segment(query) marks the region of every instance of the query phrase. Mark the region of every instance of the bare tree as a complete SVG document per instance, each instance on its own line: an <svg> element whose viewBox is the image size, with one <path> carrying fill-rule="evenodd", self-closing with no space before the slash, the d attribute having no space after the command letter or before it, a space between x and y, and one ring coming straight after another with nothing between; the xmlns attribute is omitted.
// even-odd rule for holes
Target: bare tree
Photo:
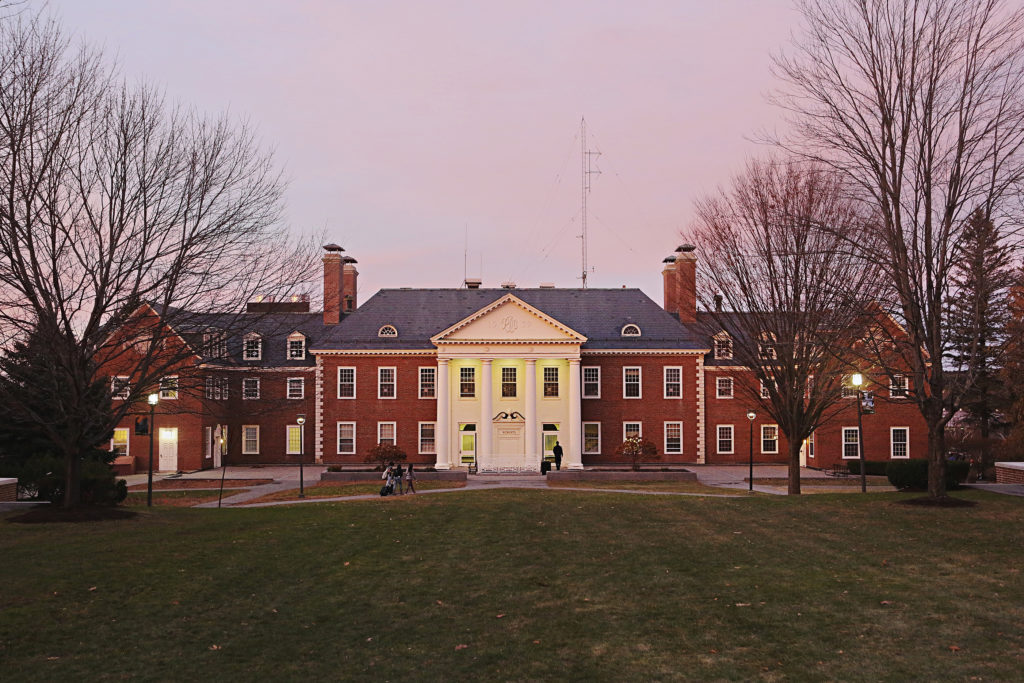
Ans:
<svg viewBox="0 0 1024 683"><path fill-rule="evenodd" d="M8 396L2 408L38 425L67 464L67 505L76 504L78 454L102 441L138 398L157 386L161 377L197 357L198 350L181 332L196 330L205 312L220 312L217 334L228 335L234 319L248 321L241 308L254 294L279 295L296 290L314 262L312 242L295 243L281 221L283 183L270 155L259 150L252 130L222 118L211 120L166 103L152 87L125 85L97 52L86 47L73 50L56 22L37 16L21 16L0 25L0 343L5 347L34 335L53 350L48 370L58 378L45 384L64 388L48 402L50 415ZM106 366L128 367L132 379L127 398L101 420L87 404Z"/></svg>
<svg viewBox="0 0 1024 683"><path fill-rule="evenodd" d="M789 494L800 494L800 450L805 439L838 409L843 376L850 366L844 355L858 335L859 317L856 313L874 295L875 269L850 256L846 239L864 233L864 219L847 197L837 175L812 165L797 163L751 162L730 188L696 203L697 222L688 235L700 249L701 302L710 312L707 333L727 333L734 360L752 371L739 388L758 402L787 438L789 459Z"/></svg>
<svg viewBox="0 0 1024 683"><path fill-rule="evenodd" d="M945 425L957 411L975 376L950 372L943 362L950 350L951 336L947 315L952 273L969 214L979 206L987 219L1001 217L1010 226L1013 202L1024 177L1024 10L1009 7L1001 0L798 0L805 26L788 55L777 56L774 67L786 86L774 99L790 114L791 135L775 142L800 156L821 162L843 174L854 185L877 218L872 239L862 244L850 241L865 260L882 264L891 294L885 305L909 336L897 356L911 367L912 393L928 427L929 493L936 498L945 496Z"/></svg>

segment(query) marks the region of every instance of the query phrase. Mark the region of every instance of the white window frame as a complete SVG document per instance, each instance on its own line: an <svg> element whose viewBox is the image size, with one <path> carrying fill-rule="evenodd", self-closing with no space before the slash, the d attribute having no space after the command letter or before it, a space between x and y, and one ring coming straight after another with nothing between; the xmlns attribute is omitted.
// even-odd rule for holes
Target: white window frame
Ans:
<svg viewBox="0 0 1024 683"><path fill-rule="evenodd" d="M170 375L160 379L159 396L160 400L178 400L178 375Z"/></svg>
<svg viewBox="0 0 1024 683"><path fill-rule="evenodd" d="M518 383L519 375L517 366L500 366L499 381L500 386L499 391L499 398L503 400L516 400L518 397ZM512 393L509 397L505 395L505 385L509 383L512 387ZM506 381L505 376L506 371L511 371L512 377L511 381Z"/></svg>
<svg viewBox="0 0 1024 683"><path fill-rule="evenodd" d="M111 378L111 395L114 400L126 400L129 398L131 390L130 376L115 376Z"/></svg>
<svg viewBox="0 0 1024 683"><path fill-rule="evenodd" d="M623 378L623 399L636 400L642 399L642 366L624 366L622 378ZM637 388L637 396L628 396L628 389L627 372L631 370L637 370L637 378L636 382Z"/></svg>
<svg viewBox="0 0 1024 683"><path fill-rule="evenodd" d="M910 430L909 426L894 426L890 428L890 459L900 459L898 460L910 459ZM900 430L904 432L906 436L904 443L906 455L898 456L895 453L895 446L894 435L897 430Z"/></svg>
<svg viewBox="0 0 1024 683"><path fill-rule="evenodd" d="M583 366L581 369L581 399L601 399L601 366ZM588 394L586 388L588 383L586 380L586 374L587 370L591 370L596 371L597 375L596 381L592 379L589 383L592 385L596 383L597 394Z"/></svg>
<svg viewBox="0 0 1024 683"><path fill-rule="evenodd" d="M243 338L242 358L247 361L250 360L262 360L262 336L256 333L247 333ZM250 355L248 346L251 341L256 341L256 351L255 355Z"/></svg>
<svg viewBox="0 0 1024 683"><path fill-rule="evenodd" d="M760 398L766 400L770 399L770 392L767 385L765 384L764 380L759 380L759 384Z"/></svg>
<svg viewBox="0 0 1024 683"><path fill-rule="evenodd" d="M397 327L393 325L389 324L385 324L379 329L378 333L378 337L385 338L397 338L398 334Z"/></svg>
<svg viewBox="0 0 1024 683"><path fill-rule="evenodd" d="M670 400L681 400L683 397L683 371L682 366L663 366L663 398ZM679 375L678 381L669 382L668 373L673 370L677 370ZM670 384L678 384L678 396L673 396L669 395L669 388Z"/></svg>
<svg viewBox="0 0 1024 683"><path fill-rule="evenodd" d="M393 400L397 398L397 368L394 366L378 366L378 394L376 398L386 400ZM391 396L384 395L383 389L387 384L391 384ZM385 382L383 376L387 370L391 372L391 382Z"/></svg>
<svg viewBox="0 0 1024 683"><path fill-rule="evenodd" d="M336 423L336 446L337 454L342 455L353 455L357 453L356 444L356 422L352 421L340 421ZM351 450L342 450L341 441L342 443L341 430L343 425L347 426L351 426L352 433L351 440L352 443Z"/></svg>
<svg viewBox="0 0 1024 683"><path fill-rule="evenodd" d="M734 354L733 349L733 338L725 332L721 332L713 337L713 355L715 359L727 360L732 359Z"/></svg>
<svg viewBox="0 0 1024 683"><path fill-rule="evenodd" d="M306 339L305 335L296 332L289 335L286 341L286 360L306 360ZM301 353L297 355L293 354L292 349L292 342L301 342Z"/></svg>
<svg viewBox="0 0 1024 683"><path fill-rule="evenodd" d="M202 340L202 355L212 359L222 359L228 357L227 342L227 334L222 330L210 330L203 333Z"/></svg>
<svg viewBox="0 0 1024 683"><path fill-rule="evenodd" d="M860 449L860 430L856 427L843 426L841 430L841 456L843 460L855 460L859 459ZM848 443L857 445L857 452L851 456L846 456L846 446ZM852 442L847 442L846 437L847 432L851 432L857 435L857 440Z"/></svg>
<svg viewBox="0 0 1024 683"><path fill-rule="evenodd" d="M393 445L397 445L397 423L394 421L379 421L377 424L377 444L381 444L383 440L383 428L390 425L392 434L390 438Z"/></svg>
<svg viewBox="0 0 1024 683"><path fill-rule="evenodd" d="M205 396L206 400L228 400L230 392L230 385L228 377L214 376L206 376L205 381Z"/></svg>
<svg viewBox="0 0 1024 683"><path fill-rule="evenodd" d="M288 377L286 381L286 398L290 400L295 400L304 399L304 377ZM297 381L300 390L298 396L292 396L292 383Z"/></svg>
<svg viewBox="0 0 1024 683"><path fill-rule="evenodd" d="M841 399L858 399L860 389L851 385L852 375L843 375L841 381Z"/></svg>
<svg viewBox="0 0 1024 683"><path fill-rule="evenodd" d="M420 366L418 369L418 398L428 400L436 400L437 390L437 368L433 366ZM424 388L428 383L431 387L431 396L424 396ZM432 379L427 383L424 382L424 372L432 373Z"/></svg>
<svg viewBox="0 0 1024 683"><path fill-rule="evenodd" d="M892 375L890 379L890 385L889 390L890 398L902 400L908 398L909 392L909 381L906 375L897 373ZM901 383L897 383L897 378L902 379Z"/></svg>
<svg viewBox="0 0 1024 683"><path fill-rule="evenodd" d="M624 421L622 424L622 438L624 442L628 438L627 434L628 434L627 426L634 424L638 426L637 435L638 437L643 438L643 425L642 421L630 420L632 421Z"/></svg>
<svg viewBox="0 0 1024 683"><path fill-rule="evenodd" d="M339 366L336 373L337 379L337 398L341 400L355 400L357 395L357 369L353 366ZM346 371L351 369L352 375L351 383L352 391L352 396L343 396L341 391L342 385L342 378L341 380L342 371Z"/></svg>
<svg viewBox="0 0 1024 683"><path fill-rule="evenodd" d="M735 430L733 424L718 424L716 427L716 453L724 455L733 454L735 453ZM721 448L723 439L722 434L722 429L727 429L728 431L729 450L724 450Z"/></svg>
<svg viewBox="0 0 1024 683"><path fill-rule="evenodd" d="M601 422L582 422L582 442L583 448L582 453L585 455L599 455L601 452ZM596 426L597 430L597 445L596 450L586 450L586 443L587 439L586 432L587 426Z"/></svg>
<svg viewBox="0 0 1024 683"><path fill-rule="evenodd" d="M256 377L248 377L242 379L242 400L260 400L260 378ZM247 394L246 382L255 382L255 395L251 396Z"/></svg>
<svg viewBox="0 0 1024 683"><path fill-rule="evenodd" d="M459 399L472 400L477 398L477 377L476 368L472 366L461 366L459 369ZM463 383L472 383L472 394L467 394L463 392ZM469 371L471 378L470 380L463 380L463 371Z"/></svg>
<svg viewBox="0 0 1024 683"><path fill-rule="evenodd" d="M118 431L124 431L126 436L124 441L125 449L123 456L130 456L130 446L132 430L130 427L124 428L119 427L114 429L110 442L110 447L109 449L112 453L115 449L115 438Z"/></svg>
<svg viewBox="0 0 1024 683"><path fill-rule="evenodd" d="M543 366L541 374L541 394L542 398L552 400L560 398L561 392L560 379L561 375L559 366ZM547 377L549 369L555 371L555 379L553 382L556 392L552 395L548 395L547 390L547 386L552 383Z"/></svg>
<svg viewBox="0 0 1024 683"><path fill-rule="evenodd" d="M260 452L260 429L259 425L242 425L242 438L241 440L242 454L247 455L258 455ZM248 448L247 430L254 429L255 431L255 450Z"/></svg>
<svg viewBox="0 0 1024 683"><path fill-rule="evenodd" d="M762 454L778 454L779 450L779 429L777 424L762 424L760 427L760 446ZM775 444L774 450L765 450L765 440L773 440ZM766 430L769 430L774 428L774 439L766 439Z"/></svg>
<svg viewBox="0 0 1024 683"><path fill-rule="evenodd" d="M302 425L292 424L290 425L286 425L286 444L285 442L286 450L286 455L300 455L304 449L302 447L302 441L304 436L303 432ZM291 449L290 434L293 429L299 432L300 445L299 450L296 451Z"/></svg>
<svg viewBox="0 0 1024 683"><path fill-rule="evenodd" d="M642 336L642 332L638 325L634 323L628 323L622 327L620 332L620 336L625 337L638 337ZM631 331L635 329L635 332Z"/></svg>
<svg viewBox="0 0 1024 683"><path fill-rule="evenodd" d="M664 452L666 455L671 454L683 454L683 421L665 421L663 429L664 433ZM679 432L679 445L678 450L669 450L669 430L670 426L678 426Z"/></svg>
<svg viewBox="0 0 1024 683"><path fill-rule="evenodd" d="M436 455L437 451L437 429L436 422L430 421L418 423L418 453L422 455ZM431 438L433 445L429 451L424 448L424 437L423 430L427 425L433 429L433 434Z"/></svg>
<svg viewBox="0 0 1024 683"><path fill-rule="evenodd" d="M733 376L721 376L716 378L716 399L733 399L735 394L735 384ZM722 388L722 381L728 381L728 393L723 393Z"/></svg>
<svg viewBox="0 0 1024 683"><path fill-rule="evenodd" d="M805 453L808 458L815 458L815 433L816 432L812 431L805 440L804 445L805 449Z"/></svg>

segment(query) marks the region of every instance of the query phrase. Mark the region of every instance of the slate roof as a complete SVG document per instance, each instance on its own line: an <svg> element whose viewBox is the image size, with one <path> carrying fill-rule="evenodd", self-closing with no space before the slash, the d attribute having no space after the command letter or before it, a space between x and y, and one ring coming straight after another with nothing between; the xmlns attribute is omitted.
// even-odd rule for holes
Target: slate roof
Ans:
<svg viewBox="0 0 1024 683"><path fill-rule="evenodd" d="M709 346L691 327L682 324L638 289L382 289L336 326L323 328L324 336L308 344L311 349L340 350L434 349L430 338L506 295L511 294L588 338L582 349L705 349ZM628 323L636 324L641 330L641 337L623 337L620 330ZM393 324L399 332L397 338L379 338L380 327Z"/></svg>

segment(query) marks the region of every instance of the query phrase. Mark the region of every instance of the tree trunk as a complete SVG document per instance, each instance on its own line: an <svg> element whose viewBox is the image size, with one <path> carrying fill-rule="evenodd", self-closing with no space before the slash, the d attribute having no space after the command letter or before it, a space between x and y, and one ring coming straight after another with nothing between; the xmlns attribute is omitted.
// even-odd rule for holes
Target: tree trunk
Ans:
<svg viewBox="0 0 1024 683"><path fill-rule="evenodd" d="M81 460L77 451L72 453L65 453L64 457L65 461L65 486L63 508L72 508L76 506L80 503L80 480Z"/></svg>
<svg viewBox="0 0 1024 683"><path fill-rule="evenodd" d="M802 444L802 440L790 440L789 445L788 484L788 495L801 495L800 466L800 453Z"/></svg>
<svg viewBox="0 0 1024 683"><path fill-rule="evenodd" d="M928 493L933 498L943 498L946 494L946 455L944 426L939 423L933 423L929 419L928 448Z"/></svg>

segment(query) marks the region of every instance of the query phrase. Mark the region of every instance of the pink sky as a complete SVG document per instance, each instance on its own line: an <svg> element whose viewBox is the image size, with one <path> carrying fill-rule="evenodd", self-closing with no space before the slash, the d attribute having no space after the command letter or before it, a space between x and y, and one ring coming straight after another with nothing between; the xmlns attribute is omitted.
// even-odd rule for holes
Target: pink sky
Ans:
<svg viewBox="0 0 1024 683"><path fill-rule="evenodd" d="M661 304L661 261L680 241L679 233L691 220L693 199L728 181L748 157L767 151L748 140L760 129L773 126L780 116L763 99L773 85L768 56L783 47L798 23L790 0L695 0L610 2L543 0L387 1L117 0L50 0L49 6L69 30L117 55L126 76L141 76L166 88L168 96L212 114L226 110L255 124L289 177L288 222L297 233L322 229L359 261L361 301L382 287L456 287L463 281L464 240L468 229L469 273L492 287L509 278L529 288L548 280L560 287L580 286L580 118L586 116L592 147L602 152L589 201L590 287L639 287Z"/></svg>

